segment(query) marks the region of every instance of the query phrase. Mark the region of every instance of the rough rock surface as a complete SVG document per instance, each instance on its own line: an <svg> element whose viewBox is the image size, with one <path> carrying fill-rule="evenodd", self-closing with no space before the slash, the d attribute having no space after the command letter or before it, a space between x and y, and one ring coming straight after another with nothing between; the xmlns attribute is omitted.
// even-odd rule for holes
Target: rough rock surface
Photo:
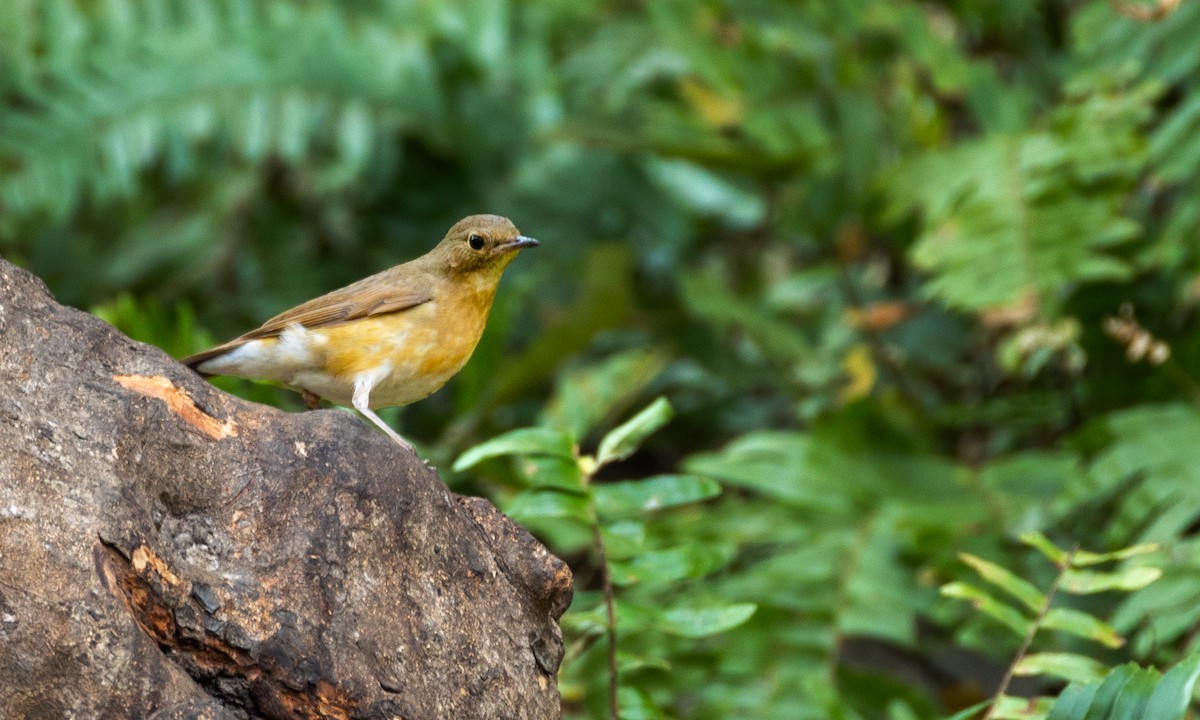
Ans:
<svg viewBox="0 0 1200 720"><path fill-rule="evenodd" d="M555 677L563 652L557 620L572 596L569 568L485 501L451 495L433 471L355 417L335 410L288 414L223 394L155 348L136 343L90 315L57 305L38 279L0 260L0 674L0 718L407 718L558 718L560 711Z"/></svg>

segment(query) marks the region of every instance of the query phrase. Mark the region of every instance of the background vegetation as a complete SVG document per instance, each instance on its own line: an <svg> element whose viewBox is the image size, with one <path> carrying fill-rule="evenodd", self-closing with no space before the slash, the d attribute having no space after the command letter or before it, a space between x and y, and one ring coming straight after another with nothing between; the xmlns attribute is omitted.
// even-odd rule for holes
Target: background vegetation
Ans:
<svg viewBox="0 0 1200 720"><path fill-rule="evenodd" d="M564 621L569 650L560 681L568 717L608 717L608 628L615 622L622 718L939 718L975 705L992 718L1044 715L1067 680L1099 682L1069 690L1053 717L1077 717L1128 685L1125 703L1174 700L1158 717L1181 717L1195 677L1200 608L1200 193L1200 2L1070 0L659 0L655 2L422 0L6 0L0 4L0 254L42 276L62 301L92 310L127 332L179 356L245 330L296 303L426 251L461 215L501 212L544 243L509 270L484 340L462 375L432 399L389 415L459 491L488 495L573 564L579 596ZM241 395L299 410L298 398L274 387L228 382ZM661 395L661 402L598 449L602 435ZM1047 700L988 702L1011 666L1005 693Z"/></svg>

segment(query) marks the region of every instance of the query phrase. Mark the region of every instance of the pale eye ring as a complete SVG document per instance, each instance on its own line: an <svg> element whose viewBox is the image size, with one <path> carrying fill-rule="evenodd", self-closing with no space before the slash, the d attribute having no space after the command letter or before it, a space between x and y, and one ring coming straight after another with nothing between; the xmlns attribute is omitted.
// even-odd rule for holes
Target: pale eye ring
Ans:
<svg viewBox="0 0 1200 720"><path fill-rule="evenodd" d="M471 249L478 251L483 249L485 245L485 241L483 237L477 234L471 234L468 239L468 243Z"/></svg>

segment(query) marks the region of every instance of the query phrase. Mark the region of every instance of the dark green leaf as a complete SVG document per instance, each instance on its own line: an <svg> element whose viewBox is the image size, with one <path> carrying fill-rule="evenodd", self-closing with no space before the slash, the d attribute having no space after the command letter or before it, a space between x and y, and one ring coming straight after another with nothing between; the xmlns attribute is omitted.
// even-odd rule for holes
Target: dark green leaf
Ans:
<svg viewBox="0 0 1200 720"><path fill-rule="evenodd" d="M668 355L662 351L637 348L613 355L595 363L571 369L557 376L555 393L543 411L544 424L551 427L566 428L579 438L585 437L602 421L626 410L644 391L647 385L662 372L668 361Z"/></svg>
<svg viewBox="0 0 1200 720"><path fill-rule="evenodd" d="M1083 570L1068 570L1065 574L1061 587L1064 591L1074 594L1089 594L1113 590L1128 591L1138 590L1152 583L1162 576L1162 569L1142 566L1132 566L1111 572L1099 572Z"/></svg>
<svg viewBox="0 0 1200 720"><path fill-rule="evenodd" d="M689 577L702 577L721 567L733 557L737 547L731 544L716 545L695 543L688 543L669 549L643 552L624 561L612 562L614 578L619 577L622 584L672 582Z"/></svg>
<svg viewBox="0 0 1200 720"><path fill-rule="evenodd" d="M602 537L604 541L606 555L610 561L621 561L637 555L643 551L646 540L646 527L643 522L631 520L602 524L601 529Z"/></svg>
<svg viewBox="0 0 1200 720"><path fill-rule="evenodd" d="M974 569L985 579L1013 596L1033 612L1039 612L1046 603L1046 596L1030 583L1022 579L1000 566L968 553L960 553L959 558Z"/></svg>
<svg viewBox="0 0 1200 720"><path fill-rule="evenodd" d="M518 495L505 507L505 512L516 521L520 522L538 518L561 518L574 520L584 523L591 523L591 517L589 505L587 498L579 495L547 490L529 490Z"/></svg>
<svg viewBox="0 0 1200 720"><path fill-rule="evenodd" d="M619 717L625 720L666 720L667 716L654 703L648 694L638 689L631 687L621 687L618 694L620 711Z"/></svg>
<svg viewBox="0 0 1200 720"><path fill-rule="evenodd" d="M1032 621L1014 608L994 598L981 588L963 582L953 582L941 587L941 593L946 596L969 601L978 610L1002 623L1020 637L1024 637L1027 632Z"/></svg>
<svg viewBox="0 0 1200 720"><path fill-rule="evenodd" d="M545 455L523 455L516 461L518 467L532 488L550 488L578 492L582 492L585 487L582 472L578 462L573 458Z"/></svg>
<svg viewBox="0 0 1200 720"><path fill-rule="evenodd" d="M1092 640L1113 648L1121 647L1125 642L1113 627L1088 614L1081 611L1069 608L1052 608L1045 616L1042 622L1042 628L1064 631L1083 638Z"/></svg>
<svg viewBox="0 0 1200 720"><path fill-rule="evenodd" d="M1099 689L1099 683L1082 684L1078 683L1071 683L1059 696L1045 720L1085 720Z"/></svg>
<svg viewBox="0 0 1200 720"><path fill-rule="evenodd" d="M647 511L652 511L701 501L717 496L720 492L720 485L711 479L690 475L661 475L642 480L605 483L598 483L593 486L596 508L602 515L618 516Z"/></svg>
<svg viewBox="0 0 1200 720"><path fill-rule="evenodd" d="M1026 532L1019 537L1022 542L1035 548L1055 564L1061 566L1066 560L1068 553L1054 545L1051 541L1042 534L1038 532Z"/></svg>
<svg viewBox="0 0 1200 720"><path fill-rule="evenodd" d="M1099 564L1107 562L1126 559L1139 555L1153 553L1160 550L1160 545L1152 543L1137 545L1106 553L1097 553L1079 550L1072 554L1071 560L1072 566L1078 567Z"/></svg>
<svg viewBox="0 0 1200 720"><path fill-rule="evenodd" d="M667 423L674 415L674 411L666 398L658 398L631 419L609 432L601 441L597 454L597 465L602 466L614 461L624 459L633 453L647 437Z"/></svg>
<svg viewBox="0 0 1200 720"><path fill-rule="evenodd" d="M756 605L748 603L724 606L696 608L682 607L664 611L659 622L659 627L672 634L692 638L699 638L726 632L746 622L755 613Z"/></svg>
<svg viewBox="0 0 1200 720"><path fill-rule="evenodd" d="M1001 695L996 699L994 708L990 716L996 720L1044 720L1052 705L1053 701L1049 698L1030 698Z"/></svg>
<svg viewBox="0 0 1200 720"><path fill-rule="evenodd" d="M1200 675L1200 654L1189 656L1163 676L1153 669L1143 669L1130 663L1111 670L1102 680L1088 683L1074 682L1064 690L1050 714L1048 720L1088 720L1092 718L1112 718L1116 720L1183 720L1189 707L1195 683Z"/></svg>
<svg viewBox="0 0 1200 720"><path fill-rule="evenodd" d="M1090 682L1104 677L1108 670L1107 666L1097 660L1082 655L1067 653L1033 653L1023 657L1014 667L1014 674L1025 676L1043 675L1074 682Z"/></svg>
<svg viewBox="0 0 1200 720"><path fill-rule="evenodd" d="M470 449L460 455L452 467L455 472L463 471L488 458L509 455L547 455L567 459L573 458L574 442L568 433L547 428L521 428L493 438Z"/></svg>
<svg viewBox="0 0 1200 720"><path fill-rule="evenodd" d="M1147 705L1144 717L1165 720L1174 720L1184 717L1190 704L1197 679L1200 675L1200 653L1191 655L1168 671L1154 690Z"/></svg>
<svg viewBox="0 0 1200 720"><path fill-rule="evenodd" d="M618 652L617 656L618 662L618 670L620 674L632 673L641 670L657 670L670 671L671 665L667 659L662 657L652 657Z"/></svg>

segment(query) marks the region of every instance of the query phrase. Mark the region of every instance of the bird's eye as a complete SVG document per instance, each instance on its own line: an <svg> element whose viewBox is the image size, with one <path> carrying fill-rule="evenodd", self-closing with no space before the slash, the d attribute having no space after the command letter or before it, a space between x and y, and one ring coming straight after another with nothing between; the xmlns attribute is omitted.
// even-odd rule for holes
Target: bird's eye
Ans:
<svg viewBox="0 0 1200 720"><path fill-rule="evenodd" d="M483 249L485 245L485 242L483 237L477 234L472 234L468 239L468 245L474 250L478 251Z"/></svg>

